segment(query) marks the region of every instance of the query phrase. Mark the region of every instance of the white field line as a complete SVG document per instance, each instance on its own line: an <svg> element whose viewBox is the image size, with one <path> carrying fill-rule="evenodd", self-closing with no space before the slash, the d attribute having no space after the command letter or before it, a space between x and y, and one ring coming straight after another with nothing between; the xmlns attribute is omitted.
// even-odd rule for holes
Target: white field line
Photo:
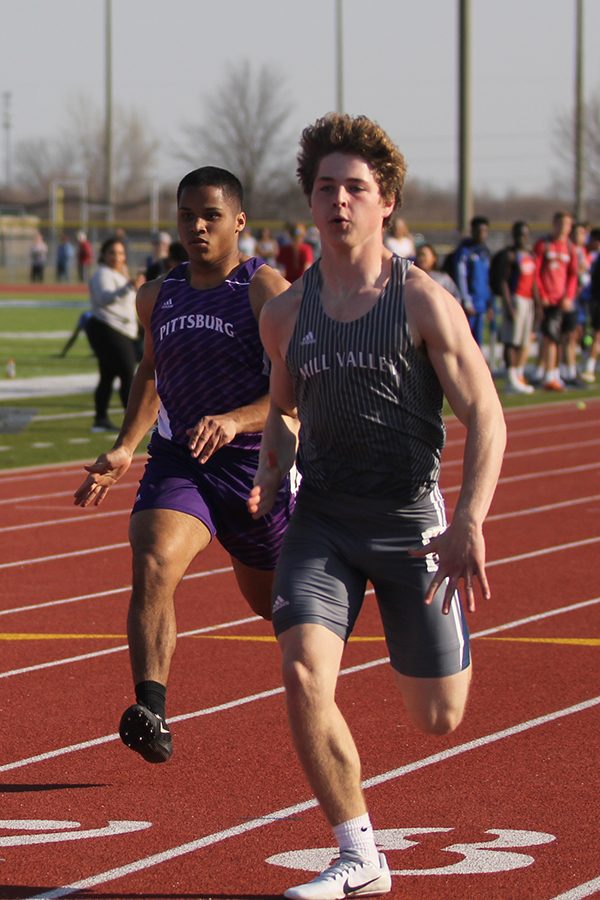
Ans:
<svg viewBox="0 0 600 900"><path fill-rule="evenodd" d="M552 900L583 900L588 897L597 896L600 891L600 876L596 878L569 890L554 897Z"/></svg>
<svg viewBox="0 0 600 900"><path fill-rule="evenodd" d="M269 811L257 818L239 823L221 831L206 835L168 849L93 875L65 886L35 895L29 900L57 900L79 891L88 890L102 884L140 872L152 867L268 825L275 821L286 819L317 807L315 798L283 808ZM556 710L541 716L521 722L509 727L480 737L380 774L364 781L362 786L366 789L386 783L432 766L445 763L447 760L549 724L569 716L579 714L600 704L600 695L569 707Z"/></svg>
<svg viewBox="0 0 600 900"><path fill-rule="evenodd" d="M129 506L122 509L98 512L94 512L93 515L79 514L65 518L53 519L8 526L0 527L0 533L9 533L39 527L53 527L59 525L76 523L79 525L91 524L100 519L119 516L128 517L131 511L131 507Z"/></svg>
<svg viewBox="0 0 600 900"><path fill-rule="evenodd" d="M600 603L600 596L588 600L579 602L559 608L542 612L496 626L470 635L472 640L544 620L558 615L576 612ZM114 733L87 741L56 749L1 765L0 772L9 771L81 750L115 741L119 736ZM228 710L283 693L283 687L278 687L273 689L246 696L211 707L169 717L170 724L201 717ZM386 656L358 665L342 669L339 675L344 676L380 666L388 663L390 659ZM245 619L180 634L179 637L188 636L201 633L213 632L220 629L256 620L258 616ZM120 648L112 648L111 653L119 649L128 649L124 646ZM97 654L89 654L85 657L102 655L103 651Z"/></svg>
<svg viewBox="0 0 600 900"><path fill-rule="evenodd" d="M560 452L565 450L582 448L600 445L600 438L566 444L557 444L550 446L531 448L524 450L507 451L504 455L504 459L508 459L534 455L542 453ZM62 491L40 494L19 496L0 499L0 505L14 505L36 501L60 498L72 498L77 485L71 490ZM136 481L128 481L123 483L118 483L110 488L111 493L118 490L133 489ZM442 470L450 466L462 465L462 457L454 460L443 461ZM561 470L567 473L574 470L574 467ZM534 473L531 477L540 477L540 473Z"/></svg>

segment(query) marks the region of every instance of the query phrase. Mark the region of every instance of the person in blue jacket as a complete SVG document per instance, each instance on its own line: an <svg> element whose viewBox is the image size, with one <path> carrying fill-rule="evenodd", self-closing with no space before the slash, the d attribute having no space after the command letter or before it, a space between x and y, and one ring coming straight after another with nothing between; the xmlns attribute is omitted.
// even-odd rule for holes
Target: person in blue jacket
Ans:
<svg viewBox="0 0 600 900"><path fill-rule="evenodd" d="M482 346L485 320L493 316L493 296L489 285L490 251L486 243L489 231L489 220L482 216L474 216L470 223L471 235L460 243L457 249L455 258L456 280L461 296L463 307L468 319L471 331L478 345Z"/></svg>

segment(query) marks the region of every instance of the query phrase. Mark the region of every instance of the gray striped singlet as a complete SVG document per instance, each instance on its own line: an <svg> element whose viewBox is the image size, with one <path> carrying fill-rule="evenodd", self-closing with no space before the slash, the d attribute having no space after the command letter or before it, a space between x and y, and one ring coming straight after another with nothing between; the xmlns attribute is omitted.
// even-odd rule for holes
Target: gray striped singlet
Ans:
<svg viewBox="0 0 600 900"><path fill-rule="evenodd" d="M359 319L342 323L327 316L320 301L321 279L318 261L305 273L303 296L287 354L287 363L294 381L301 425L298 465L305 486L315 490L391 499L399 504L414 501L428 493L437 482L445 433L441 415L444 392L423 348L414 346L407 324L403 297L406 273L412 263L393 256L390 277L375 305Z"/></svg>

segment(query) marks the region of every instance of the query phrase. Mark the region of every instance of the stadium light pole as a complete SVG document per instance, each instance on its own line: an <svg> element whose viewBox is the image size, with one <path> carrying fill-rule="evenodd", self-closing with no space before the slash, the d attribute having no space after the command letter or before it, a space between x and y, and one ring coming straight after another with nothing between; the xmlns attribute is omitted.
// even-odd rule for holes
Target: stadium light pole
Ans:
<svg viewBox="0 0 600 900"><path fill-rule="evenodd" d="M113 182L113 107L112 96L113 92L112 77L112 0L105 0L105 196L107 221L113 222L114 187Z"/></svg>
<svg viewBox="0 0 600 900"><path fill-rule="evenodd" d="M3 92L3 126L5 133L5 186L8 191L11 187L11 147L10 140L11 118L10 108L12 96L10 90Z"/></svg>
<svg viewBox="0 0 600 900"><path fill-rule="evenodd" d="M336 110L339 114L344 112L343 80L343 15L342 6L343 0L335 0L335 31L336 53Z"/></svg>
<svg viewBox="0 0 600 900"><path fill-rule="evenodd" d="M465 232L472 215L471 156L471 9L470 0L459 0L459 70L458 85L459 91L458 114L458 209L457 213L458 227L461 234Z"/></svg>
<svg viewBox="0 0 600 900"><path fill-rule="evenodd" d="M584 114L583 83L583 62L584 52L583 47L584 25L583 21L584 17L583 0L576 0L575 73L574 142L574 209L576 221L582 221L585 215L584 202Z"/></svg>

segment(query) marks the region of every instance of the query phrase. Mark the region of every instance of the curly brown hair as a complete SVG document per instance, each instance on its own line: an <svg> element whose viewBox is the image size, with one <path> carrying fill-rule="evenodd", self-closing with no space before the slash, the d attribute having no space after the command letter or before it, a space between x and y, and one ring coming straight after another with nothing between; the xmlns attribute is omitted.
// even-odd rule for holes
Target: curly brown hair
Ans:
<svg viewBox="0 0 600 900"><path fill-rule="evenodd" d="M386 203L395 202L395 210L400 208L402 201L402 191L406 170L405 158L384 130L374 121L363 115L353 117L347 114L329 113L304 129L301 136L298 157L297 177L306 196L310 197L321 159L330 154L338 152L362 157L371 168L382 197Z"/></svg>

